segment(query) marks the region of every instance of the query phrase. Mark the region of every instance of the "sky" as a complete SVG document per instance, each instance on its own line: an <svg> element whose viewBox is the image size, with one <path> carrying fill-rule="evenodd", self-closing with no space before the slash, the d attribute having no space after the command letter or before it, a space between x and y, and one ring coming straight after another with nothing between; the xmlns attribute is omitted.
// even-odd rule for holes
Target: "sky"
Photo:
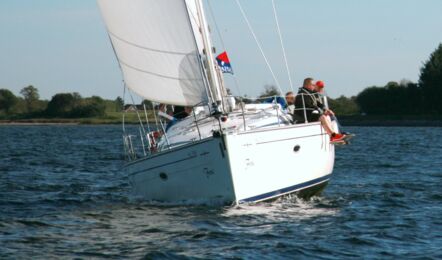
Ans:
<svg viewBox="0 0 442 260"><path fill-rule="evenodd" d="M382 86L391 81L409 80L417 82L422 65L442 41L442 0L275 0L293 84L291 88L285 67L270 0L240 0L283 90L298 89L306 76L325 81L328 94L332 97L355 95L368 86ZM78 92L84 96L98 95L112 100L123 94L122 76L112 50L96 1L92 0L63 1L59 0L0 0L0 88L11 89L17 96L22 88L28 85L38 87L42 99L50 99L55 93ZM225 75L226 81L235 94L256 96L263 91L263 86L274 82L234 0L205 0L206 13L211 24L215 47L219 53L223 48L213 21L217 23L230 58L239 87L238 91L231 75ZM210 16L209 5L213 11L215 17Z"/></svg>

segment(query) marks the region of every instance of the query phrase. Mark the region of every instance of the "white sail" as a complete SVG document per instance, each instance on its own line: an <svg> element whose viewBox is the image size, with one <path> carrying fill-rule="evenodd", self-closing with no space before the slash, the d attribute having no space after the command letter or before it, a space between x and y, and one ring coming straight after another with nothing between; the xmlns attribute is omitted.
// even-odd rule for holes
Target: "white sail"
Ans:
<svg viewBox="0 0 442 260"><path fill-rule="evenodd" d="M198 48L200 54L203 55L204 45L201 30L201 23L199 19L198 14L196 3L197 0L185 0L190 18L192 27L194 32Z"/></svg>
<svg viewBox="0 0 442 260"><path fill-rule="evenodd" d="M192 28L195 24L189 14L185 0L97 0L107 27L110 38L122 70L126 86L146 99L163 103L178 105L194 105L208 100L208 98L199 61L200 52Z"/></svg>

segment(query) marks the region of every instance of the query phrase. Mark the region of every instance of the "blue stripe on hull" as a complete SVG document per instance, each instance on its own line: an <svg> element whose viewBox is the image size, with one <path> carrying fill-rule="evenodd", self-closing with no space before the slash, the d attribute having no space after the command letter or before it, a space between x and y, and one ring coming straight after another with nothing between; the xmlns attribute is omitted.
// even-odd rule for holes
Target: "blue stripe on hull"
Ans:
<svg viewBox="0 0 442 260"><path fill-rule="evenodd" d="M330 179L331 175L331 174L306 182L281 189L266 193L252 197L244 199L239 201L239 203L250 202L260 201L280 196L293 192L301 190L305 188L319 184Z"/></svg>

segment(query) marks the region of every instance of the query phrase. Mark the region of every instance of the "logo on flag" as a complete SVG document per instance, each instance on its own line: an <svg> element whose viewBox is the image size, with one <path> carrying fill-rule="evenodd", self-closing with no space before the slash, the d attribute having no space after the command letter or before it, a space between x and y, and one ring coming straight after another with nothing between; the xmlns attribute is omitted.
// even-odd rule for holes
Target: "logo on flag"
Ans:
<svg viewBox="0 0 442 260"><path fill-rule="evenodd" d="M222 52L224 53L219 54L216 58L218 64L220 68L223 73L229 73L233 74L233 72L228 56L226 52Z"/></svg>

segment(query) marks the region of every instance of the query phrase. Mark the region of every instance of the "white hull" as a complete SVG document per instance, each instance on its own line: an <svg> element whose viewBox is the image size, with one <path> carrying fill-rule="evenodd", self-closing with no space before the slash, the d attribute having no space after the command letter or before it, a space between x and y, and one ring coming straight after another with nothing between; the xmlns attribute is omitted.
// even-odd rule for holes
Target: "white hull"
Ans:
<svg viewBox="0 0 442 260"><path fill-rule="evenodd" d="M223 141L219 138L208 138L208 139L179 147L169 151L161 152L153 156L130 163L126 168L129 174L129 180L133 187L134 194L147 200L170 202L188 201L196 203L210 201L217 202L234 201L235 199L231 176L229 172L228 159L225 155L225 151L221 151L220 146Z"/></svg>
<svg viewBox="0 0 442 260"><path fill-rule="evenodd" d="M262 129L236 133L226 133L218 137L209 137L205 139L165 151L143 159L129 163L126 168L135 194L147 200L169 202L189 201L197 203L202 202L235 203L263 201L319 185L327 182L333 170L334 162L334 146L329 143L329 137L324 132L319 122L309 124L291 125L268 129Z"/></svg>

